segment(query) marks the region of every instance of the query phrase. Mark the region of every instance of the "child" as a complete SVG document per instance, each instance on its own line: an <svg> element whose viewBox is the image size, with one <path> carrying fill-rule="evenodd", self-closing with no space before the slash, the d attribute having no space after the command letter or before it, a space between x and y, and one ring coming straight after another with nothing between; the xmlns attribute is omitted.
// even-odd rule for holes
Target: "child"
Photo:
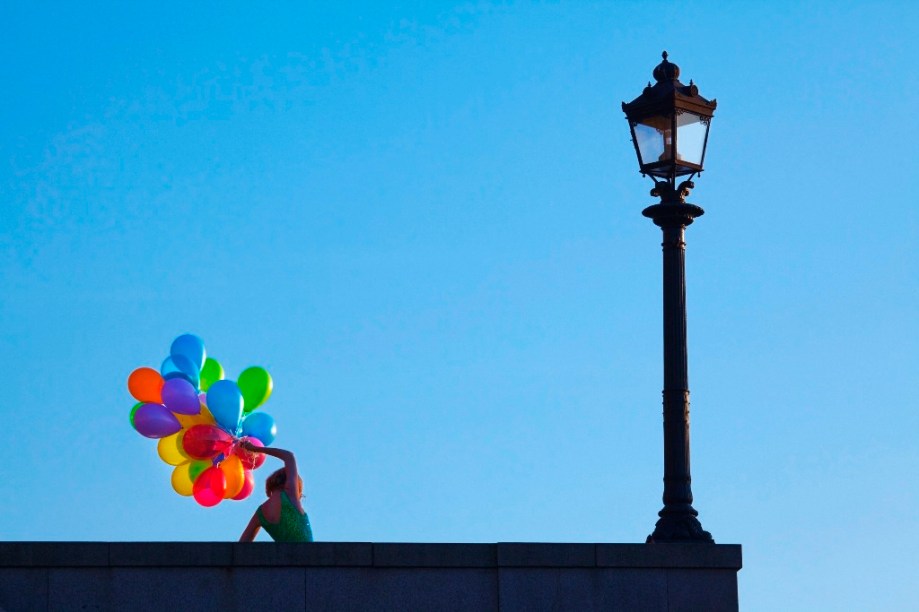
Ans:
<svg viewBox="0 0 919 612"><path fill-rule="evenodd" d="M276 542L312 542L313 537L309 519L301 504L302 490L302 480L299 476L295 456L289 451L276 448L255 446L244 440L240 446L250 452L261 453L281 459L285 466L272 474L266 479L266 494L269 499L258 507L240 538L239 542L252 542L262 526Z"/></svg>

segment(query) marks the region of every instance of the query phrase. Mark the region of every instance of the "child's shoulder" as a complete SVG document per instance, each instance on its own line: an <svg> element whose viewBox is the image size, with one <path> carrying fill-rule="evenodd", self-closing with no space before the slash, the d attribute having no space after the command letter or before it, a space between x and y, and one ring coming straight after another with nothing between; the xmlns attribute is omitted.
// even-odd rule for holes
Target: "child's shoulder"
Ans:
<svg viewBox="0 0 919 612"><path fill-rule="evenodd" d="M270 497L258 507L265 518L272 522L277 522L280 517L280 500L273 497Z"/></svg>

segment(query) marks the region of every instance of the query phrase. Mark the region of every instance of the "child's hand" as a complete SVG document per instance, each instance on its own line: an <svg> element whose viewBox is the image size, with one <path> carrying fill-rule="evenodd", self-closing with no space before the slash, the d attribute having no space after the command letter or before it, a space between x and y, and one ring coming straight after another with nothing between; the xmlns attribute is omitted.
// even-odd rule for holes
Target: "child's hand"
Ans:
<svg viewBox="0 0 919 612"><path fill-rule="evenodd" d="M261 452L263 448L252 444L246 439L240 441L239 446L244 449L250 452Z"/></svg>

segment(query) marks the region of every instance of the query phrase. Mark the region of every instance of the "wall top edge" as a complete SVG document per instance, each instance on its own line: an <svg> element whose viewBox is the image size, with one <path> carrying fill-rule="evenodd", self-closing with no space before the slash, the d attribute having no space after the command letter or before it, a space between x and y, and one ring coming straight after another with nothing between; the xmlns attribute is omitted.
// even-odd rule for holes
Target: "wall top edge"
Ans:
<svg viewBox="0 0 919 612"><path fill-rule="evenodd" d="M339 542L290 543L162 542L19 542L0 542L0 568L53 567L361 567L388 568L503 568L526 567L585 568L740 569L742 565L742 547L736 544L649 544L581 543L398 543Z"/></svg>

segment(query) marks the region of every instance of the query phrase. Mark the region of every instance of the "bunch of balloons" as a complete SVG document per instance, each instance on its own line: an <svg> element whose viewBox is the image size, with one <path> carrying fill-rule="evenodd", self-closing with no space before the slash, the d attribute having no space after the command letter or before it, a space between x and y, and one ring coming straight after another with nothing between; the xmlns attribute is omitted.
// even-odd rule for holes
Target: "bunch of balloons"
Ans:
<svg viewBox="0 0 919 612"><path fill-rule="evenodd" d="M159 439L157 447L159 457L173 468L171 480L174 490L182 496L192 496L203 507L215 506L225 499L242 500L250 495L254 487L253 471L265 461L265 454L248 452L240 445L244 440L256 446L269 446L277 435L274 419L263 411L255 412L270 396L273 383L267 371L260 367L249 367L241 373L237 381L226 380L224 370L220 363L207 355L203 341L195 335L185 334L175 339L159 371L145 366L134 370L128 378L128 389L137 402L130 412L130 421L136 431L146 437Z"/></svg>

